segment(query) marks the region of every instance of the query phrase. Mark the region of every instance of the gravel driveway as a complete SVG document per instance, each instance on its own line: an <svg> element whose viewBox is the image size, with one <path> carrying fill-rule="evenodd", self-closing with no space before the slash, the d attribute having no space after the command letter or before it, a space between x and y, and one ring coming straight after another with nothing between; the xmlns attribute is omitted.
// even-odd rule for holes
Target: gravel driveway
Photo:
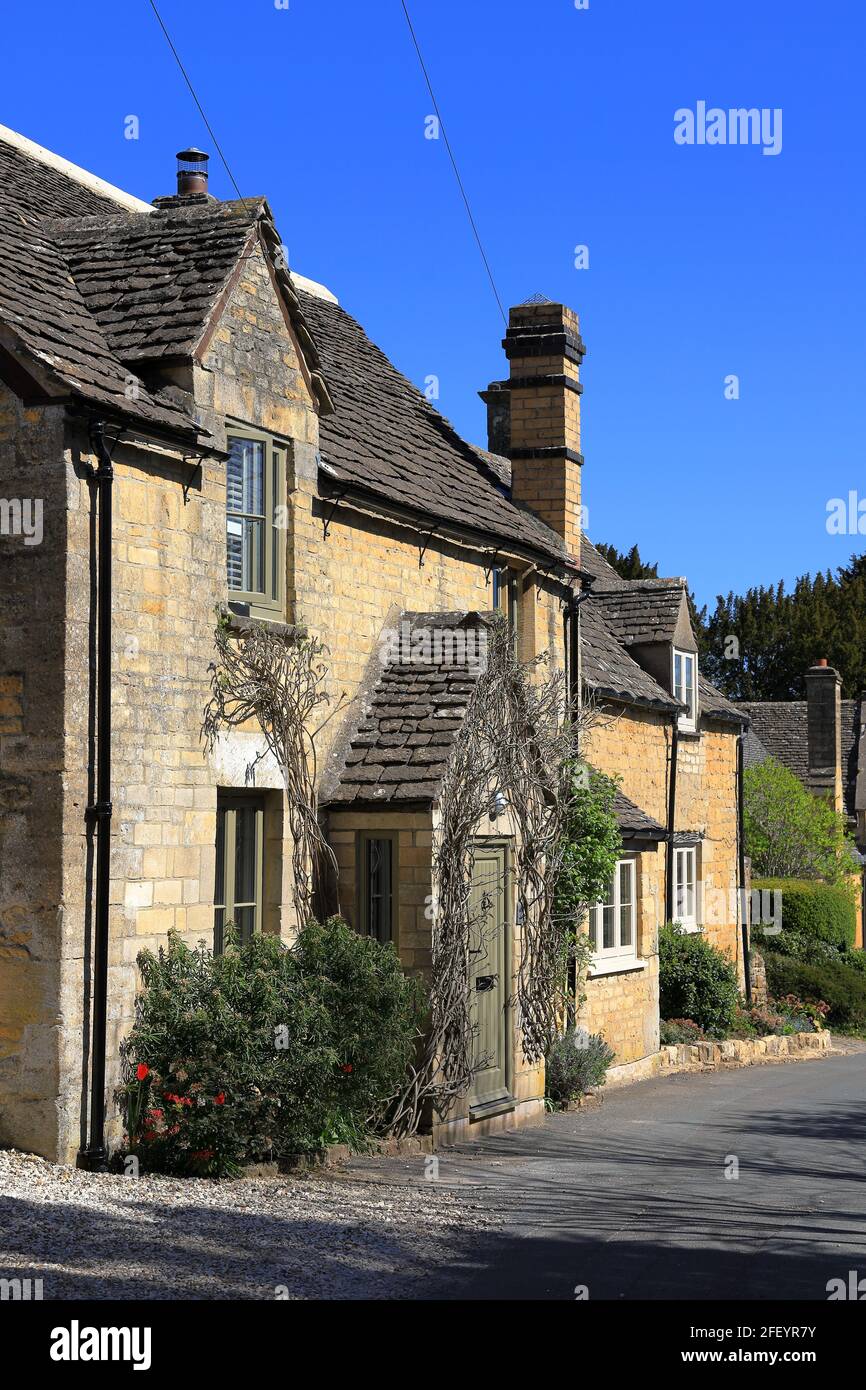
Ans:
<svg viewBox="0 0 866 1390"><path fill-rule="evenodd" d="M44 1299L356 1299L422 1298L431 1271L446 1268L455 1251L465 1247L489 1224L471 1193L456 1193L427 1182L416 1186L326 1174L232 1182L91 1174L12 1151L0 1151L0 1278L42 1278Z"/></svg>

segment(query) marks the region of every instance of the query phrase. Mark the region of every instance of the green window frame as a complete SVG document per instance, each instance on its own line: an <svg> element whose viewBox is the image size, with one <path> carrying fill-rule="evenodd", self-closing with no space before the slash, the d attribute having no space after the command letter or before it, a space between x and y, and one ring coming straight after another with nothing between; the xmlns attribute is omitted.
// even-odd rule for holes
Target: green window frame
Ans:
<svg viewBox="0 0 866 1390"><path fill-rule="evenodd" d="M362 933L385 943L397 943L397 922L398 840L396 833L371 831L359 833L358 844L359 923Z"/></svg>
<svg viewBox="0 0 866 1390"><path fill-rule="evenodd" d="M230 425L227 429L228 458L226 464L226 558L228 595L231 602L246 605L251 615L272 618L284 610L286 538L285 527L281 522L285 512L287 452L285 444L268 434L250 428Z"/></svg>
<svg viewBox="0 0 866 1390"><path fill-rule="evenodd" d="M214 898L214 954L222 953L225 925L233 923L242 942L249 940L252 935L262 929L264 866L264 802L263 797L219 792L217 804L216 864Z"/></svg>
<svg viewBox="0 0 866 1390"><path fill-rule="evenodd" d="M512 634L516 637L518 632L519 604L519 576L506 567L494 567L492 574L492 607L506 616Z"/></svg>

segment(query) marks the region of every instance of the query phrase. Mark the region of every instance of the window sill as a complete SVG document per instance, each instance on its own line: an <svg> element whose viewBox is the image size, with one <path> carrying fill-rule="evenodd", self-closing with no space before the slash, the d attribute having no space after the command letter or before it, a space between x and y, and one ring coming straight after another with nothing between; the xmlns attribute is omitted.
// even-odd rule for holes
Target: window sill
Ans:
<svg viewBox="0 0 866 1390"><path fill-rule="evenodd" d="M700 934L703 930L703 925L695 922L684 922L674 919L674 923L683 934Z"/></svg>
<svg viewBox="0 0 866 1390"><path fill-rule="evenodd" d="M603 960L591 966L588 972L587 979L593 979L615 974L638 972L647 969L647 960L636 957L621 957Z"/></svg>

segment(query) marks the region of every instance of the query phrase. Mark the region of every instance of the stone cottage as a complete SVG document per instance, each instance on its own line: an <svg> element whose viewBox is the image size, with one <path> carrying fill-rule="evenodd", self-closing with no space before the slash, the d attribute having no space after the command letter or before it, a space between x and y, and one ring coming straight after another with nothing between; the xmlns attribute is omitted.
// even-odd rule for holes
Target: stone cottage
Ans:
<svg viewBox="0 0 866 1390"><path fill-rule="evenodd" d="M866 899L866 705L866 694L854 699L841 699L842 679L840 673L822 657L803 674L805 700L737 702L751 723L744 745L745 767L756 766L772 757L792 771L812 794L826 798L837 812L844 815L860 861L854 876L858 880L856 945L863 946L864 903Z"/></svg>
<svg viewBox="0 0 866 1390"><path fill-rule="evenodd" d="M657 928L668 917L705 932L743 965L738 915L737 757L746 720L701 677L681 580L622 582L581 534L580 365L584 350L573 311L539 299L511 309L504 345L510 376L486 389L490 450L468 444L387 359L329 291L291 272L266 199L219 202L208 194L205 156L182 152L176 192L146 204L0 127L0 865L0 1141L60 1159L93 1160L93 1114L117 1079L117 1049L133 1018L137 951L163 943L169 930L219 943L223 923L292 937L291 852L282 779L254 728L225 733L206 757L200 740L218 608L227 604L239 623L274 623L315 634L330 649L328 682L341 711L323 736L321 802L339 865L341 909L357 929L394 943L408 969L428 967L437 898L432 871L439 791L478 673L476 643L492 610L506 615L521 659L539 656L599 706L586 755L596 767L621 779L616 805L624 848L611 889L590 916L595 953L583 1014L587 1027L606 1033L621 1068L649 1067L658 1048ZM438 1138L512 1125L542 1112L544 1068L523 1058L512 995L520 943L512 870L514 831L508 807L493 803L477 825L473 889L493 913L489 945L472 967L479 1069ZM103 972L107 1075L99 1069Z"/></svg>

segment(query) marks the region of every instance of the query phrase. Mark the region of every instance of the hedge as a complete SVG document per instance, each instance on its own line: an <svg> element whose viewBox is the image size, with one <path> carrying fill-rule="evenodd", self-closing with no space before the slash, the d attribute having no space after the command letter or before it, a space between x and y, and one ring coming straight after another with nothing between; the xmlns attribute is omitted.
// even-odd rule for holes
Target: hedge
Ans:
<svg viewBox="0 0 866 1390"><path fill-rule="evenodd" d="M846 1031L863 1031L866 1027L866 975L846 964L841 957L838 963L828 962L813 964L798 960L778 952L772 952L765 956L768 989L771 997L780 998L792 994L802 999L815 1002L822 1001L830 1006L826 1020L827 1026Z"/></svg>
<svg viewBox="0 0 866 1390"><path fill-rule="evenodd" d="M738 989L735 968L729 959L697 933L684 933L673 924L666 924L659 933L659 971L660 1011L662 1019L688 1019L694 1021L709 1036L725 1037L734 1021L738 1000Z"/></svg>
<svg viewBox="0 0 866 1390"><path fill-rule="evenodd" d="M816 880L776 879L755 879L752 885L753 889L781 891L782 923L782 935L788 932L825 941L843 951L853 946L856 927L856 912L853 894L847 886L832 886ZM771 937L765 937L755 929L758 940L771 941Z"/></svg>

